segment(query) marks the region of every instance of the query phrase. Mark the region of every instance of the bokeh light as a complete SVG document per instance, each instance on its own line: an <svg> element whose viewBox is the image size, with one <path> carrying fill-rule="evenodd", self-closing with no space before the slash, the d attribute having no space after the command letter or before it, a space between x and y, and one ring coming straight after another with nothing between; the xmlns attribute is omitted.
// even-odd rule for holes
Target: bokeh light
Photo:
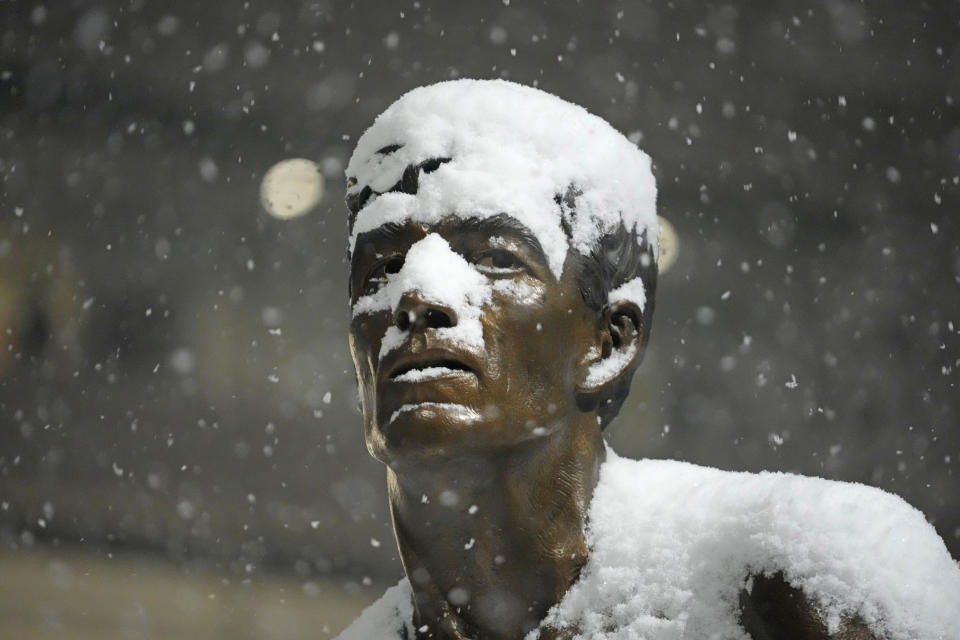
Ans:
<svg viewBox="0 0 960 640"><path fill-rule="evenodd" d="M281 161L272 166L265 175L261 183L260 193L261 203L266 212L276 219L289 219L299 217L309 212L320 202L324 193L324 179L316 163L306 159L296 158Z"/></svg>
<svg viewBox="0 0 960 640"><path fill-rule="evenodd" d="M658 272L665 273L673 266L677 259L679 250L679 239L675 229L671 223L661 216L657 216L660 228L658 260Z"/></svg>

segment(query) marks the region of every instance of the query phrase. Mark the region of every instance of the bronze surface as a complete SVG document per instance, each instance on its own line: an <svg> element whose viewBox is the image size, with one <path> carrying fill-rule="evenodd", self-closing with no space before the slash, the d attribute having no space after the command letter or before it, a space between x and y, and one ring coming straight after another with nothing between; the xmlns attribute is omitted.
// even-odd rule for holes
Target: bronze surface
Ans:
<svg viewBox="0 0 960 640"><path fill-rule="evenodd" d="M505 245L518 267L505 276L524 282L534 294L521 298L497 294L482 310L483 350L443 341L436 330L457 324L456 311L425 299L415 289L404 294L396 310L360 315L350 325L350 345L359 380L366 444L371 454L386 465L390 508L401 558L414 593L414 625L418 638L517 639L532 630L575 581L589 554L584 535L588 508L605 454L595 398L603 390L587 384L588 366L610 355L612 347L635 346L634 364L642 358L646 327L636 325L641 310L608 305L598 313L584 303L571 267L558 279L551 272L542 253L525 235L507 233ZM431 233L439 233L466 261L486 260L491 250L490 236L452 216L436 224L408 223L385 232L360 235L351 266L351 301L370 291L372 274L398 269L409 246ZM741 594L742 623L755 640L816 640L829 637L815 606L780 578L755 577L752 591ZM442 361L454 364L458 371L442 378L412 383L392 380L398 370ZM380 359L381 340L390 325L409 332L402 346ZM435 407L405 412L392 420L400 405L422 403L454 403L470 408L469 413ZM869 640L875 637L861 625L846 619L838 640ZM541 639L570 637L575 630L544 630Z"/></svg>

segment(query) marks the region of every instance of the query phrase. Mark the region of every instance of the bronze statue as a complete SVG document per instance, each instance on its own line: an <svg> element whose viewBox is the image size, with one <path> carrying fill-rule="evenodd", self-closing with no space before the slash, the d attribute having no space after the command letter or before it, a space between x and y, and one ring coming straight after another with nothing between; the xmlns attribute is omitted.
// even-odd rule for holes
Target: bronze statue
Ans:
<svg viewBox="0 0 960 640"><path fill-rule="evenodd" d="M602 431L620 409L650 336L657 272L655 194L647 158L601 120L546 94L508 83L461 81L418 90L397 102L361 140L348 169L348 204L351 214L350 345L359 381L366 443L371 455L386 465L391 516L407 580L341 637L470 638L572 638L582 629L557 624L547 616L577 582L591 554L589 512L608 453ZM816 605L781 572L743 574L734 620L754 639L879 638L864 623L849 616L827 621ZM600 136L596 154L611 148L612 164L594 163L583 175L571 168L592 136ZM602 209L619 190L635 189L629 205L647 209L638 215ZM558 128L574 159L547 166ZM547 203L524 199L518 188L528 183L537 195L553 190ZM622 169L638 183L630 186L616 173Z"/></svg>

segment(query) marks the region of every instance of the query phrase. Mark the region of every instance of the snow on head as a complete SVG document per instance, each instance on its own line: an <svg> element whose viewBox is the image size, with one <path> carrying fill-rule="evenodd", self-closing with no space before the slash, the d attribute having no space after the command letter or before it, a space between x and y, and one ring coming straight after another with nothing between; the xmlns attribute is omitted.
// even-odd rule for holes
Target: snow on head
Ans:
<svg viewBox="0 0 960 640"><path fill-rule="evenodd" d="M434 223L447 216L488 217L506 212L524 224L538 237L555 276L560 277L568 247L586 255L601 236L616 229L621 222L656 248L658 228L655 209L656 189L649 157L601 118L545 92L502 80L456 80L414 89L393 103L360 138L346 170L349 182L348 197L369 194L365 205L359 212L351 228L350 246L351 252L359 235L388 222L417 221ZM410 168L421 167L415 194L394 190L409 174Z"/></svg>

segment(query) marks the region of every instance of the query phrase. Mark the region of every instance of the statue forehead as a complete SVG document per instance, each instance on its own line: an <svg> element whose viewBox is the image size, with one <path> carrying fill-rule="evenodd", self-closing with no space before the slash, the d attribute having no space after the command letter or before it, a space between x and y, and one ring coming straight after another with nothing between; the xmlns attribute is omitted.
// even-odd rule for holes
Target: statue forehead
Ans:
<svg viewBox="0 0 960 640"><path fill-rule="evenodd" d="M388 223L418 222L433 225L448 217L485 218L507 214L529 229L539 242L555 275L560 277L568 247L587 254L601 235L613 231L621 222L656 246L656 190L648 157L603 120L570 103L533 88L502 81L459 80L413 89L390 106L361 137L347 167L348 197L364 202L351 222L350 253L359 235Z"/></svg>

